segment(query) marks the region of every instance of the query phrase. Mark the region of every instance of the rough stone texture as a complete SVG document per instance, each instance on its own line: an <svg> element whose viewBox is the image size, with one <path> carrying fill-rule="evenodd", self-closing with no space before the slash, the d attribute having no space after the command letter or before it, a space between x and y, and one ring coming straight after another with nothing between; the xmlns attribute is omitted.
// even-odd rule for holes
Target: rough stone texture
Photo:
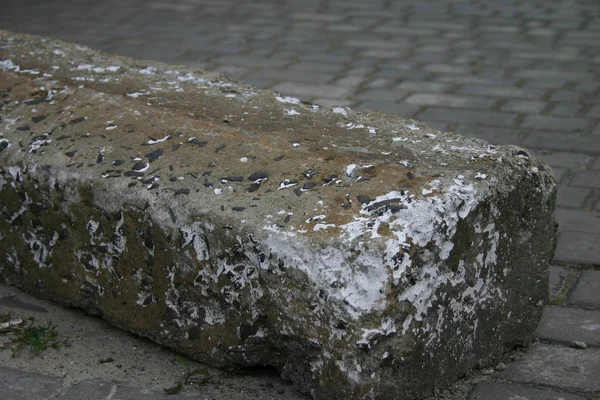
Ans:
<svg viewBox="0 0 600 400"><path fill-rule="evenodd" d="M63 382L62 378L55 376L51 376L43 374L19 371L8 368L0 367L0 395L3 400L21 400L25 399L32 400L43 400L60 388Z"/></svg>
<svg viewBox="0 0 600 400"><path fill-rule="evenodd" d="M98 314L110 322L216 366L272 365L301 390L321 399L350 398L414 399L448 384L472 367L493 365L508 348L529 343L547 297L547 265L555 246L554 208L556 187L549 168L522 148L491 146L479 140L435 131L420 123L378 113L356 113L346 108L322 108L227 80L219 75L100 54L76 45L0 32L0 89L3 99L0 148L2 216L0 221L2 280L42 296Z"/></svg>

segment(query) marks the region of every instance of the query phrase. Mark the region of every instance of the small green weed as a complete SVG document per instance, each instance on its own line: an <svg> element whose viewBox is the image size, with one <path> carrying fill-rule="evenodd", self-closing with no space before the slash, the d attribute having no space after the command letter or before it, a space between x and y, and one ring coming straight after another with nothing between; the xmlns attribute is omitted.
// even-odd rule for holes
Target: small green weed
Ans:
<svg viewBox="0 0 600 400"><path fill-rule="evenodd" d="M24 348L28 348L35 355L49 348L59 349L63 343L58 338L57 326L49 322L44 326L36 325L33 316L26 319L11 319L10 314L0 314L0 335L10 339L0 347L3 350L10 349L14 358L15 354Z"/></svg>

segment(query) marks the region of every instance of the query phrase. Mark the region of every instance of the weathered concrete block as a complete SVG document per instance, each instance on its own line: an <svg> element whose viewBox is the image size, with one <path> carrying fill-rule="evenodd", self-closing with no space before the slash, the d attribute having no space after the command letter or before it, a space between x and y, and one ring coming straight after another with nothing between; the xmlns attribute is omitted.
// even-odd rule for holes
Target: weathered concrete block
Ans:
<svg viewBox="0 0 600 400"><path fill-rule="evenodd" d="M547 265L555 246L555 183L547 166L519 147L493 147L482 141L435 131L418 122L374 112L357 113L345 108L323 108L225 79L219 75L97 53L84 47L0 31L0 168L0 261L0 279L36 294L104 316L106 320L215 366L272 365L301 390L319 399L417 399L449 383L471 368L493 364L507 348L529 344L547 297Z"/></svg>

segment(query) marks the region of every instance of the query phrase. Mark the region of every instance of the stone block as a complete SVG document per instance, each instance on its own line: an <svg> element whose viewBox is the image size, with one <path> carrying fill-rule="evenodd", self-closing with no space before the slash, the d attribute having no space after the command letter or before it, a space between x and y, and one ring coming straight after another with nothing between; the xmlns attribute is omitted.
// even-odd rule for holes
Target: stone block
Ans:
<svg viewBox="0 0 600 400"><path fill-rule="evenodd" d="M546 306L539 326L536 331L537 337L543 340L560 342L568 344L577 341L585 343L589 346L600 347L600 311L553 306Z"/></svg>
<svg viewBox="0 0 600 400"><path fill-rule="evenodd" d="M552 216L557 188L549 167L521 147L492 145L480 140L436 131L421 123L378 112L357 112L341 107L323 108L227 79L218 74L100 54L80 46L0 30L0 91L3 97L0 145L0 279L43 297L93 313L118 326L175 349L189 357L219 367L271 365L300 390L318 399L417 399L448 385L471 369L493 365L513 346L529 345L548 295L548 264L556 243L556 224ZM326 87L321 95L337 96Z"/></svg>

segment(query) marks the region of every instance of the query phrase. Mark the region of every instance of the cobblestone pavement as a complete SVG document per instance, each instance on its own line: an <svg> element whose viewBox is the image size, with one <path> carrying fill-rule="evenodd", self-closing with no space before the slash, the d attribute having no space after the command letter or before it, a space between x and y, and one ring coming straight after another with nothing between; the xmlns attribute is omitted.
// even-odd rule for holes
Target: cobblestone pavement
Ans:
<svg viewBox="0 0 600 400"><path fill-rule="evenodd" d="M538 331L539 341L523 359L476 385L469 399L600 399L600 10L599 0L491 0L399 0L268 0L244 1L222 0L106 0L102 2L3 0L0 5L0 28L44 35L82 43L103 51L220 71L235 78L321 104L376 109L422 120L436 128L479 137L496 144L517 144L531 149L553 167L559 186L557 216L561 227L557 251L550 276L554 296L553 304L547 307Z"/></svg>

